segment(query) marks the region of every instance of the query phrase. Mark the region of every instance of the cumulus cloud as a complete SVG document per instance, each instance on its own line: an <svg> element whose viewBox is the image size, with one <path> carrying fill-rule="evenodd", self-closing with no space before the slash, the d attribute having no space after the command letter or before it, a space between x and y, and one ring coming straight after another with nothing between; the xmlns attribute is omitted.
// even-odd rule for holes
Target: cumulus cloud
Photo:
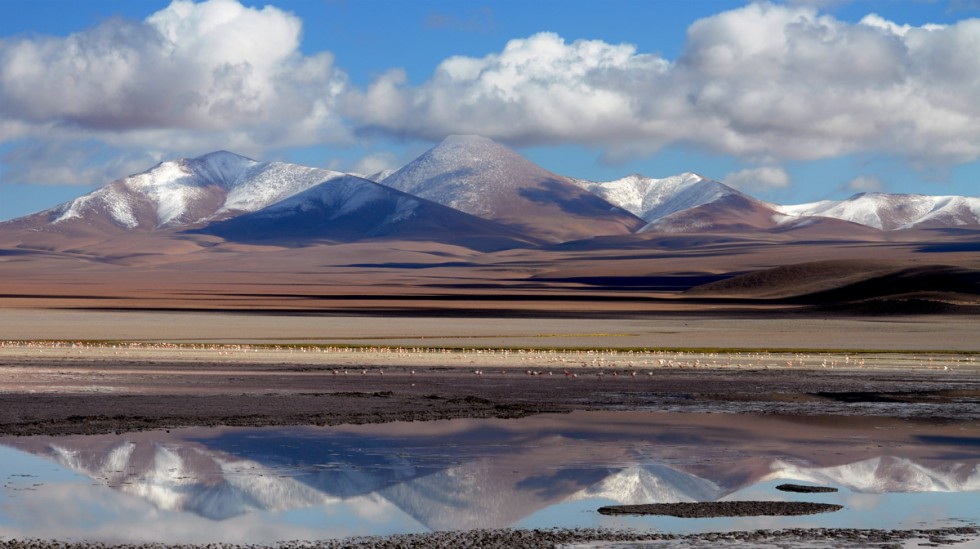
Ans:
<svg viewBox="0 0 980 549"><path fill-rule="evenodd" d="M846 188L851 191L860 192L878 192L883 191L885 187L882 181L877 176L860 176L853 179L847 183Z"/></svg>
<svg viewBox="0 0 980 549"><path fill-rule="evenodd" d="M348 130L335 104L347 88L346 74L335 68L331 53L303 56L299 51L302 22L293 15L270 6L260 9L246 8L234 0L211 0L201 3L177 0L141 22L112 18L93 28L65 37L23 37L0 40L0 142L16 139L88 138L135 147L176 149L232 141L249 150L346 139Z"/></svg>
<svg viewBox="0 0 980 549"><path fill-rule="evenodd" d="M636 92L666 70L669 64L658 56L638 54L632 45L614 45L596 40L582 40L569 44L554 33L541 33L525 39L510 40L503 51L482 58L452 57L440 63L431 79L416 88L407 87L405 75L399 72L384 74L363 93L353 97L351 114L362 124L364 130L436 140L450 133L478 134L516 144L591 140L627 141L638 136L639 130L632 101Z"/></svg>
<svg viewBox="0 0 980 549"><path fill-rule="evenodd" d="M165 155L151 150L123 151L94 141L76 142L68 140L30 141L19 147L12 148L0 156L0 162L4 167L2 182L6 184L65 185L90 185L94 182L106 183L124 175L140 172L161 161Z"/></svg>
<svg viewBox="0 0 980 549"><path fill-rule="evenodd" d="M0 142L30 147L30 140L95 141L121 149L200 153L218 147L260 157L265 149L346 142L363 135L436 141L451 133L480 134L514 146L574 143L596 148L612 161L654 153L669 145L692 147L765 166L859 154L888 154L924 166L948 166L980 159L980 19L965 19L949 26L897 24L872 13L856 24L820 12L822 2L754 3L694 22L688 29L681 55L675 61L637 50L636 46L595 40L569 41L547 32L509 41L502 50L479 57L446 57L422 83L413 85L403 69L388 70L363 89L352 86L329 52L305 56L299 49L302 21L276 7L248 8L234 0L176 1L143 21L115 19L68 37L20 37L0 39ZM435 16L429 26L452 27L455 20Z"/></svg>
<svg viewBox="0 0 980 549"><path fill-rule="evenodd" d="M351 171L353 173L368 175L376 174L387 170L394 169L400 166L397 158L393 153L381 152L367 155L356 162Z"/></svg>
<svg viewBox="0 0 980 549"><path fill-rule="evenodd" d="M727 174L721 181L727 185L743 191L754 192L767 191L790 187L791 181L789 174L779 167L760 167L745 169Z"/></svg>
<svg viewBox="0 0 980 549"><path fill-rule="evenodd" d="M765 163L786 160L811 160L864 152L887 152L925 163L957 163L980 159L980 55L980 20L965 20L950 26L928 25L921 27L898 25L873 14L856 24L841 21L810 6L756 3L697 21L689 27L682 55L674 62L638 52L634 46L593 40L567 41L550 32L510 41L502 51L481 57L453 57L443 61L425 83L410 88L402 74L387 74L354 99L352 113L365 130L432 140L450 133L478 133L516 145L575 142L604 149L610 157L653 153L668 144L684 144Z"/></svg>

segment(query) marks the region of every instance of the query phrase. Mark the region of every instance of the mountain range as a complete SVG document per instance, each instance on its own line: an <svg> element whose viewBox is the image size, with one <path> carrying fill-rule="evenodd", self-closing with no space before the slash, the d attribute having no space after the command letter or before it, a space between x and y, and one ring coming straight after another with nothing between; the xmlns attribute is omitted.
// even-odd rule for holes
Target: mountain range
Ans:
<svg viewBox="0 0 980 549"><path fill-rule="evenodd" d="M586 439L524 435L507 440L510 451L471 456L467 444L451 445L431 454L420 453L408 436L403 442L391 441L395 448L374 445L372 439L353 436L319 438L305 434L276 443L272 433L228 433L227 438L175 439L156 433L127 434L125 440L106 436L21 439L7 443L117 490L147 501L161 510L186 512L218 521L250 513L337 505L374 505L383 500L431 530L509 527L545 509L581 501L626 504L715 501L765 482L791 480L844 488L860 495L893 492L975 492L980 486L980 469L974 456L951 462L884 455L859 455L851 461L834 460L828 464L738 455L723 466L694 471L688 466L632 456L613 446ZM601 465L604 459L618 464Z"/></svg>
<svg viewBox="0 0 980 549"><path fill-rule="evenodd" d="M0 237L13 247L30 248L40 234L55 234L64 239L80 234L110 238L125 234L150 233L184 239L204 234L232 242L258 242L297 245L313 242L350 242L366 240L425 240L449 243L484 251L635 234L781 232L820 226L828 230L876 232L980 226L980 197L861 193L844 200L782 206L759 200L725 184L690 172L658 180L636 174L611 182L591 182L551 173L503 146L479 136L451 136L399 170L366 177L281 162L260 162L221 150L195 158L163 162L142 173L124 177L76 199L35 214L0 223Z"/></svg>

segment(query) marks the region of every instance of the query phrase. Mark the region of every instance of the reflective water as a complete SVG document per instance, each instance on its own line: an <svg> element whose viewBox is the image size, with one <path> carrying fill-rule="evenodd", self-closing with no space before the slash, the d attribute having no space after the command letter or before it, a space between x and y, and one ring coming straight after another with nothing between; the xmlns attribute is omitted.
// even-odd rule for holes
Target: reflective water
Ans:
<svg viewBox="0 0 980 549"><path fill-rule="evenodd" d="M202 429L100 436L11 438L0 442L0 537L40 537L73 540L195 542L266 542L454 529L505 527L611 527L686 532L795 527L919 528L980 523L980 426L970 423L935 425L898 420L859 418L784 418L769 416L616 412L584 412L513 420L463 420L322 428ZM725 519L681 519L666 517L606 517L594 512L602 505L715 500L813 500L844 505L841 512L810 516ZM774 486L787 480L839 487L835 494L794 494L777 491Z"/></svg>

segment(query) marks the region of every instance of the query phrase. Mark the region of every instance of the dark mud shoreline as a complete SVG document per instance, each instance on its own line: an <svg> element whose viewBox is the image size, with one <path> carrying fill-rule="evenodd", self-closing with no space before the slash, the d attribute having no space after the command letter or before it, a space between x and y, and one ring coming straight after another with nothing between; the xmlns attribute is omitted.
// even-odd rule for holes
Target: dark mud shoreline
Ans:
<svg viewBox="0 0 980 549"><path fill-rule="evenodd" d="M717 501L709 502L661 503L656 504L618 505L598 508L598 513L606 515L658 515L688 518L737 517L754 516L782 516L805 515L839 511L844 506L832 504L803 502L769 501Z"/></svg>
<svg viewBox="0 0 980 549"><path fill-rule="evenodd" d="M980 419L980 380L974 371L875 369L650 369L635 376L627 369L577 367L573 378L561 367L475 369L480 365L432 363L410 367L378 362L309 364L296 362L258 363L227 361L210 363L77 358L63 359L26 357L4 359L5 376L0 385L0 434L17 436L109 433L200 426L272 426L357 424L466 418L516 418L534 414L597 410L789 415L807 421L834 416L899 418L904 421L972 425ZM909 540L935 546L980 539L980 528L970 526L932 530L801 529L684 535L649 532L577 529L529 530L482 530L278 544L324 548L450 548L461 547L540 548L599 542L614 548L616 543L641 542L631 548L692 547L900 547ZM88 548L113 546L103 543L0 539L0 548ZM122 547L169 547L162 544L118 545ZM208 547L243 547L211 543Z"/></svg>
<svg viewBox="0 0 980 549"><path fill-rule="evenodd" d="M466 418L512 418L541 413L560 413L578 410L625 410L772 414L802 416L877 416L918 420L961 422L980 420L980 378L970 372L845 370L661 369L630 376L631 372L592 368L577 368L575 378L567 376L562 368L537 368L532 376L522 369L481 370L479 376L466 367L425 366L413 367L233 363L217 364L72 360L58 365L43 381L28 379L39 362L35 359L6 360L7 374L0 391L0 435L46 435L93 434L200 426L338 425ZM69 385L83 390L62 390Z"/></svg>
<svg viewBox="0 0 980 549"><path fill-rule="evenodd" d="M729 547L812 547L898 549L906 542L917 540L923 546L951 546L980 536L980 529L973 527L912 530L807 529L766 530L680 535L596 529L480 530L358 538L339 540L283 542L274 547L305 547L313 549L452 549L463 547L498 549L551 549L600 542L602 547L626 547L638 549ZM235 544L181 545L166 545L153 543L116 545L84 542L61 542L42 540L0 540L0 549L89 549L115 547L122 549L150 549L207 547L211 549L257 549L264 546Z"/></svg>

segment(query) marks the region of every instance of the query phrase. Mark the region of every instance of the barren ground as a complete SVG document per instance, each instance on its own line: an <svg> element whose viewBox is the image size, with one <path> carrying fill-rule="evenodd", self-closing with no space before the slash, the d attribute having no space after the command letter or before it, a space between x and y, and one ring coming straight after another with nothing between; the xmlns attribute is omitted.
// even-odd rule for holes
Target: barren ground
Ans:
<svg viewBox="0 0 980 549"><path fill-rule="evenodd" d="M893 418L898 424L926 422L940 433L973 429L980 417L980 317L889 317L729 316L721 314L671 314L646 318L484 318L344 316L228 312L110 311L7 309L0 312L0 435L99 433L206 425L279 425L369 423L472 417L516 417L537 413L595 409L779 414L797 424L835 423L844 415L856 426L864 416ZM955 531L921 532L794 531L696 535L682 538L654 534L578 531L481 531L359 540L324 546L379 547L452 547L470 543L490 547L551 547L558 544L647 539L650 547L769 543L792 547L818 542L843 547L893 546L908 539L941 543L978 538L975 526Z"/></svg>

